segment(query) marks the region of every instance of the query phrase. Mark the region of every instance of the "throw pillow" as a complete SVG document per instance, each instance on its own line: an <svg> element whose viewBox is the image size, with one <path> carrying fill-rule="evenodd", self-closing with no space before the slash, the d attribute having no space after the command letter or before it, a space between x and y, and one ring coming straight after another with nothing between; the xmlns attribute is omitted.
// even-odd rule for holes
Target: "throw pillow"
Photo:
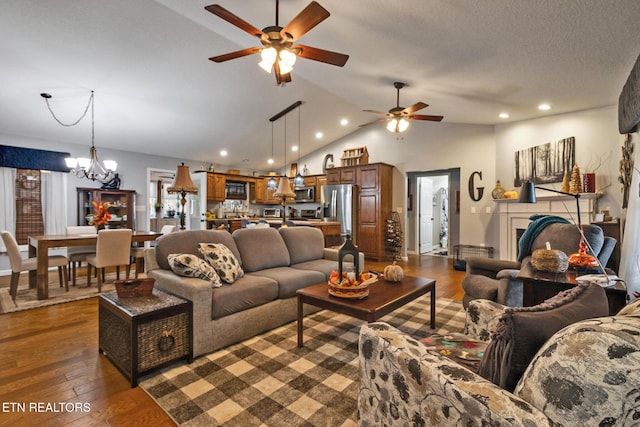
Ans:
<svg viewBox="0 0 640 427"><path fill-rule="evenodd" d="M538 305L530 307L506 308L498 323L478 368L479 374L504 389L512 391L537 352L557 331L573 323L586 319L608 315L608 303L604 289L597 285L585 285L576 286L562 292Z"/></svg>
<svg viewBox="0 0 640 427"><path fill-rule="evenodd" d="M192 254L169 254L167 258L170 267L173 272L181 276L200 278L209 281L213 287L221 287L222 285L220 278L214 269L206 262L202 259Z"/></svg>
<svg viewBox="0 0 640 427"><path fill-rule="evenodd" d="M229 248L222 244L210 243L199 243L199 250L205 259L216 271L222 280L230 284L234 283L239 278L244 277L244 272L237 259Z"/></svg>

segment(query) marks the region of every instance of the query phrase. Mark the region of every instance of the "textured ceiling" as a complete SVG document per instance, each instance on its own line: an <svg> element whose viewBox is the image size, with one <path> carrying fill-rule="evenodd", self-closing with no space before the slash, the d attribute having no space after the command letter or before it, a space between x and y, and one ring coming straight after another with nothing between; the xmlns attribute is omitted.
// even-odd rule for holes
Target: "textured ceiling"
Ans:
<svg viewBox="0 0 640 427"><path fill-rule="evenodd" d="M332 15L300 39L301 43L351 55L344 69L300 58L292 74L293 83L277 88L274 77L259 69L255 55L217 65L206 58L259 44L254 38L203 9L213 2L191 0L81 1L4 0L0 17L0 133L90 145L90 122L85 120L73 128L59 126L51 117L39 93L52 93L51 106L64 122L79 118L91 90L95 90L96 146L206 161L220 164L268 171L266 160L271 154L271 117L297 100L303 100L299 123L297 110L287 116L287 145L297 144L300 124L302 156L354 131L362 124L378 118L362 109L387 110L395 106L396 97L393 80L409 83L399 94L402 107L422 100L431 106L419 113L443 115L448 123L493 124L505 122L497 115L506 110L514 121L614 104L640 50L640 3L636 0L536 0L403 0L319 0ZM275 0L219 0L220 4L260 29L275 23ZM308 4L308 0L281 0L279 25L285 25ZM276 163L283 163L284 118L274 124ZM438 123L420 122L408 131L421 132ZM535 107L542 102L550 103L552 111L541 112ZM343 116L351 123L343 127L338 123ZM228 158L218 156L221 149L229 150ZM313 137L318 130L324 133L322 141Z"/></svg>

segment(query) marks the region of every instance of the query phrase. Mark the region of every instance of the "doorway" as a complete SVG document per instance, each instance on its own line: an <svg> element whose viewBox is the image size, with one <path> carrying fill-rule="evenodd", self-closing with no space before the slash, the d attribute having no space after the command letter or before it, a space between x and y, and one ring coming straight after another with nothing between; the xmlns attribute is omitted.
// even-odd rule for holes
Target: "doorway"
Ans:
<svg viewBox="0 0 640 427"><path fill-rule="evenodd" d="M459 168L445 170L412 172L408 173L409 200L415 200L415 206L410 202L408 211L407 232L408 241L407 246L408 252L423 255L432 255L449 256L452 247L459 242L459 214L456 210L455 195L459 193Z"/></svg>

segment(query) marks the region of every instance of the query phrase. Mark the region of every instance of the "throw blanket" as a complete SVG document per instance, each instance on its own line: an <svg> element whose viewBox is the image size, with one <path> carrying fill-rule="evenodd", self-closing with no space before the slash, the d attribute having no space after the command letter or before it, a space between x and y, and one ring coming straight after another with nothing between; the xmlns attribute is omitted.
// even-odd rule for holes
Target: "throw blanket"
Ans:
<svg viewBox="0 0 640 427"><path fill-rule="evenodd" d="M525 256L529 255L531 253L531 249L533 242L543 229L553 223L570 223L566 219L558 216L550 215L543 215L537 214L530 217L531 222L521 237L518 244L519 251L518 256L518 262L522 262Z"/></svg>

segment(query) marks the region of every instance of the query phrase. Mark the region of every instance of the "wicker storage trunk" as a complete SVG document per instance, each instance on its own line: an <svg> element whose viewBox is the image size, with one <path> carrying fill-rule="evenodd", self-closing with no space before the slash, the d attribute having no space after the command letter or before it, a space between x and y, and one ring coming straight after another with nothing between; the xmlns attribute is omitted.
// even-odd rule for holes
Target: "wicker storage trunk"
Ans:
<svg viewBox="0 0 640 427"><path fill-rule="evenodd" d="M139 376L181 359L192 362L192 302L156 289L150 296L135 298L119 298L116 292L101 294L99 300L99 349L130 381L132 387L136 387Z"/></svg>

